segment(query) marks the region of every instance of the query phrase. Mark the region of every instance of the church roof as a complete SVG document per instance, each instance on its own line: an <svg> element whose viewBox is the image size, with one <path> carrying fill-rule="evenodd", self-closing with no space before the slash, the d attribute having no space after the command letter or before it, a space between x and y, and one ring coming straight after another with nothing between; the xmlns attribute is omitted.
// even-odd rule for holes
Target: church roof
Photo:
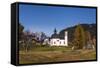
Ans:
<svg viewBox="0 0 100 68"><path fill-rule="evenodd" d="M51 35L51 39L54 38L64 39L64 35L60 36L62 35L57 34L57 31L55 27L54 32L55 33Z"/></svg>
<svg viewBox="0 0 100 68"><path fill-rule="evenodd" d="M51 37L51 39L54 38L64 39L64 36L60 36L59 34L52 34Z"/></svg>
<svg viewBox="0 0 100 68"><path fill-rule="evenodd" d="M59 38L59 35L57 34L52 34L51 38Z"/></svg>

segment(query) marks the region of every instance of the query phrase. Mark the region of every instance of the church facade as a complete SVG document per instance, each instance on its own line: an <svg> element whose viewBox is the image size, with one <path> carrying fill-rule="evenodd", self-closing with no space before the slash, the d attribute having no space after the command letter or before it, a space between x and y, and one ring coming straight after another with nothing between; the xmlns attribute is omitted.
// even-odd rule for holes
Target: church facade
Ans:
<svg viewBox="0 0 100 68"><path fill-rule="evenodd" d="M51 46L68 46L68 32L66 30L65 32L63 37L62 37L58 34L57 33L56 28L54 31L54 35L53 33L50 38L48 39L50 40L46 39L45 38L45 43L49 44Z"/></svg>
<svg viewBox="0 0 100 68"><path fill-rule="evenodd" d="M64 37L60 37L58 33L57 35L57 32L55 28L54 34L51 36L50 41L50 46L68 46L68 39L67 35L68 35L67 31L65 31Z"/></svg>

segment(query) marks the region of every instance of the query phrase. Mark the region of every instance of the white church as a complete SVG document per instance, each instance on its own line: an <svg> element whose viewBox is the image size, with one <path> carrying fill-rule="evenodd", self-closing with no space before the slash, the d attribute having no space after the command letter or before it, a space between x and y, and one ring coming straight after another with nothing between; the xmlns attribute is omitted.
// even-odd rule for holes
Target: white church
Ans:
<svg viewBox="0 0 100 68"><path fill-rule="evenodd" d="M49 40L47 39L44 40L44 42L49 44L51 46L68 46L68 35L66 34L68 34L66 30L64 36L65 37L60 37L59 34L57 34L56 28L54 31L54 35L53 33L51 37Z"/></svg>

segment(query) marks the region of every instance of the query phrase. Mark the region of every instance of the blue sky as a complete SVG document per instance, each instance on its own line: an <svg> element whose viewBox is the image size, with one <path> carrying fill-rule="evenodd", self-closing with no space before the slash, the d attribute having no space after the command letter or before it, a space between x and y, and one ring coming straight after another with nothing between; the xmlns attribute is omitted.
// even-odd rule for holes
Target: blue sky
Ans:
<svg viewBox="0 0 100 68"><path fill-rule="evenodd" d="M96 9L90 8L92 9L88 8L77 8L73 7L75 8L71 7L58 7L46 6L34 5L30 5L20 4L19 7L19 22L26 28L23 30L29 30L33 32L43 32L47 35L50 36L53 32L55 28L56 28L58 32L63 29L66 28L76 25L80 23L88 23L86 24L96 23Z"/></svg>

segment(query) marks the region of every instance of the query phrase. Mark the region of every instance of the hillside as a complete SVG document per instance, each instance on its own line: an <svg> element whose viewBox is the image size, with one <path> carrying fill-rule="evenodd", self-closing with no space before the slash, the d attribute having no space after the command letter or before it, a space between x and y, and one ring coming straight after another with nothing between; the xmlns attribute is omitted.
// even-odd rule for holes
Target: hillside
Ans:
<svg viewBox="0 0 100 68"><path fill-rule="evenodd" d="M74 31L77 25L73 26L62 30L59 32L59 36L62 37L64 37L64 32L67 31L68 31L68 41L71 42L69 41L73 40L74 36ZM81 25L85 31L89 31L91 35L91 37L96 36L96 24L81 24Z"/></svg>

